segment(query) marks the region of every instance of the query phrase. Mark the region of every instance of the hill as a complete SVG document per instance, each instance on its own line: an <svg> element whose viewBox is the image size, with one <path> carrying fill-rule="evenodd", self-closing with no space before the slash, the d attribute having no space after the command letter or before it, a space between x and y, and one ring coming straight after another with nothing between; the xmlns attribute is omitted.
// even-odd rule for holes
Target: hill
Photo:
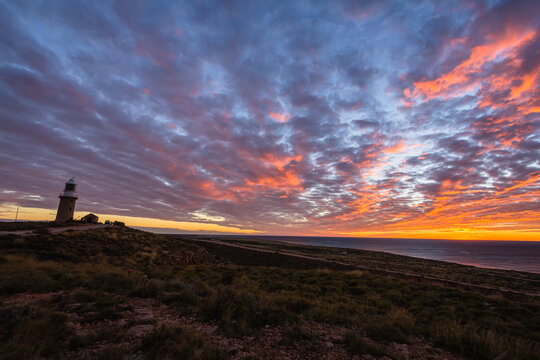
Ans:
<svg viewBox="0 0 540 360"><path fill-rule="evenodd" d="M368 254L332 249L304 247L295 248L243 239L240 247L231 247L235 240L203 243L200 236L162 236L122 227L86 231L70 231L53 235L44 230L29 236L7 235L0 237L0 359L36 358L129 359L321 359L493 359L506 351L509 359L540 359L540 306L538 297L376 270L362 257ZM464 271L459 265L445 264L428 270L438 269L438 278L445 272L453 279L467 275L478 285L482 285L481 269ZM391 268L414 269L415 260L398 256L387 263ZM534 291L535 276L521 280L520 289ZM490 285L498 274L485 278ZM357 266L368 265L362 271Z"/></svg>

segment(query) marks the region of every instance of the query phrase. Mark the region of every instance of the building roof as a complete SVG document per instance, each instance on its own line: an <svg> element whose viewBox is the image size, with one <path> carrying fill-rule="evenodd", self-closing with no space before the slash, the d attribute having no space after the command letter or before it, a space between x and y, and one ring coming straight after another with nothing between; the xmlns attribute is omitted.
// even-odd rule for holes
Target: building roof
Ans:
<svg viewBox="0 0 540 360"><path fill-rule="evenodd" d="M89 217L93 217L98 218L98 216L92 213L90 213L82 217L83 219Z"/></svg>

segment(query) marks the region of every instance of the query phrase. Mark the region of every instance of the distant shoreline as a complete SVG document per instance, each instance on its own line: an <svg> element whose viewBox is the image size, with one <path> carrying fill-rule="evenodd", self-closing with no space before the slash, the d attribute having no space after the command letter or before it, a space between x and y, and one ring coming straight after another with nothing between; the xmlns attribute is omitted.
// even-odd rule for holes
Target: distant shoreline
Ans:
<svg viewBox="0 0 540 360"><path fill-rule="evenodd" d="M499 271L499 274L493 273L488 275L497 277L530 282L537 291L531 292L497 286L489 286L482 282L473 282L436 276L429 271L419 272L415 271L411 272L400 270L399 266L409 261L415 262L415 258L399 255L394 255L394 261L386 263L386 268L348 261L306 254L301 252L288 252L286 248L282 251L269 249L256 243L251 246L228 241L201 239L192 239L215 255L224 255L224 246L230 249L228 256L234 261L247 262L243 265L252 266L256 264L261 266L261 262L269 261L268 266L290 266L291 258L295 258L301 268L313 266L310 262L325 264L334 270L364 270L406 277L420 281L425 280L441 282L457 286L468 286L490 291L497 291L535 297L540 297L540 276L532 273L522 273L524 277L507 275L508 270L486 269L478 268L474 269L479 272L492 270ZM446 263L448 267L460 267L469 268L470 266L434 260L428 260L435 263ZM273 258L268 260L253 255L258 252L261 256ZM369 253L375 253L372 251L363 251ZM242 260L241 257L252 260ZM383 256L388 253L382 252ZM324 248L323 253L318 255L324 255ZM353 251L357 249L348 249ZM405 258L412 258L411 260Z"/></svg>
<svg viewBox="0 0 540 360"><path fill-rule="evenodd" d="M432 260L487 269L495 269L540 274L540 241L473 240L424 239L406 238L378 238L344 237L285 236L279 235L211 234L191 233L181 234L161 233L162 235L179 236L212 237L218 239L224 239L231 238L289 244L317 246L345 249L358 249L388 253L422 259ZM21 221L16 222L1 219L0 224L23 225L19 230L32 230L43 227L50 221ZM160 233L161 228L154 228L149 232ZM145 231L150 231L146 228L133 227ZM24 223L36 226L26 228Z"/></svg>
<svg viewBox="0 0 540 360"><path fill-rule="evenodd" d="M321 246L331 248L349 249L375 251L428 260L441 261L450 263L487 269L493 269L524 272L536 274L540 274L540 242L520 241L498 241L478 240L464 241L417 239L363 238L311 237L283 236L239 235L215 235L183 234L179 236L212 237L218 239L238 239L260 241L267 241L277 243L313 246Z"/></svg>

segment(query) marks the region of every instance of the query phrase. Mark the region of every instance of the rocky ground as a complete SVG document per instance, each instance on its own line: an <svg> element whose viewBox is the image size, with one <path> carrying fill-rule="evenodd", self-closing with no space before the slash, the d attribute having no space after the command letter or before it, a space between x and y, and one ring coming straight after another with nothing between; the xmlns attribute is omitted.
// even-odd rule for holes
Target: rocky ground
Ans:
<svg viewBox="0 0 540 360"><path fill-rule="evenodd" d="M193 330L215 347L224 350L232 360L251 359L278 359L289 360L320 359L335 360L344 359L367 360L392 360L387 355L377 356L369 354L351 355L343 344L347 328L314 322L303 322L298 326L291 328L267 325L253 334L240 337L228 336L216 325L199 321L194 316L182 314L153 298L137 298L116 296L120 310L113 320L92 321L95 312L85 310L91 307L92 303L70 303L66 305L63 312L68 318L67 325L81 342L74 351L66 351L61 354L60 359L79 359L88 360L93 359L114 358L118 355L127 360L141 360L145 358L140 348L141 340L155 329L163 326L189 328ZM368 343L382 347L395 359L412 360L458 360L462 359L442 350L419 338L411 337L409 344L390 343L385 345L366 338L362 339ZM49 302L56 303L69 296L71 292L59 291L50 293L36 294L23 293L1 299L2 305L26 305L38 302L45 303Z"/></svg>

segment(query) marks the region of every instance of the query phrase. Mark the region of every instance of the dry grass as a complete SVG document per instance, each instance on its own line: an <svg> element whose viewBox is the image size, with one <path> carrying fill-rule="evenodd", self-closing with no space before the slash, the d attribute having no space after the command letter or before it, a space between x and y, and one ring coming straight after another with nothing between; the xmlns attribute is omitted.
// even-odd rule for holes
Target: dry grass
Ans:
<svg viewBox="0 0 540 360"><path fill-rule="evenodd" d="M421 337L457 354L472 358L490 360L506 350L510 350L512 359L540 359L540 306L538 300L524 296L487 292L433 282L414 282L404 277L347 269L327 269L324 264L311 261L281 262L281 257L268 256L262 266L242 264L243 257L231 252L228 258L217 246L204 248L185 240L162 237L129 229L106 229L57 235L44 235L25 237L8 236L0 238L0 296L4 297L23 292L41 293L60 290L72 290L58 301L32 307L14 307L10 304L0 304L0 338L2 358L25 358L54 357L60 350L84 345L87 340L75 337L67 329L61 314L68 306L81 305L75 309L84 315L83 320L90 323L118 317L120 305L117 300L118 296L155 298L181 314L191 314L202 320L219 325L219 330L230 337L252 334L266 325L280 325L288 329L284 341L310 341L311 334L300 325L304 320L348 327L346 345L351 354L364 353L392 356L383 345L392 342L407 343L411 336ZM142 347L148 358L169 358L188 353L195 358L224 358L224 354L185 329L159 328L152 333ZM37 346L39 331L52 326L59 331L47 333L46 339ZM194 345L182 345L182 336L192 339ZM112 357L120 351L112 346L108 351ZM172 343L166 339L178 337L180 342ZM252 253L251 259L256 259L262 254Z"/></svg>

